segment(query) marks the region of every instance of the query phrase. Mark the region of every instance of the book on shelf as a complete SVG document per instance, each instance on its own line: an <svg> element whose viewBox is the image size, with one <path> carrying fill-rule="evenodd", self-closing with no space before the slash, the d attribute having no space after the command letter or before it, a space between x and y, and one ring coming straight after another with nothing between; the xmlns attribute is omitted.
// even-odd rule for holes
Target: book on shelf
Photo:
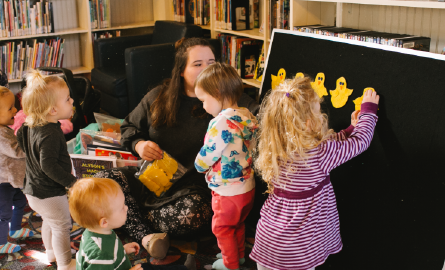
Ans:
<svg viewBox="0 0 445 270"><path fill-rule="evenodd" d="M241 30L257 28L259 27L259 0L247 0L247 4L243 3L246 1L234 0L215 0L215 28L225 30ZM247 12L248 14L249 12L249 27L245 26ZM249 6L249 10L250 11L246 12L246 7L244 6ZM255 13L257 17L257 22L255 25Z"/></svg>
<svg viewBox="0 0 445 270"><path fill-rule="evenodd" d="M269 4L270 4L269 9L270 10L269 17L269 24L270 34L272 34L274 28L281 29L285 29L289 30L290 29L289 24L290 4L290 0L271 0Z"/></svg>
<svg viewBox="0 0 445 270"><path fill-rule="evenodd" d="M56 37L58 38L44 39L30 39L22 41L11 41L0 44L0 51L1 55L0 60L0 69L5 71L9 80L16 79L21 79L29 69L35 69L39 67L63 67L64 47L64 39Z"/></svg>
<svg viewBox="0 0 445 270"><path fill-rule="evenodd" d="M222 62L229 64L236 69L239 75L243 78L253 78L255 68L255 64L259 56L260 51L263 41L258 40L250 38L239 37L234 35L222 34L218 34L218 38L221 42L222 46L221 61ZM246 74L246 65L253 65L250 70ZM255 55L255 59L251 60L251 57L246 57L248 56ZM252 52L256 52L253 55Z"/></svg>
<svg viewBox="0 0 445 270"><path fill-rule="evenodd" d="M259 58L257 63L256 64L255 71L253 79L254 79L260 82L262 81L262 76L264 72L265 65L264 48L264 42L263 44Z"/></svg>
<svg viewBox="0 0 445 270"><path fill-rule="evenodd" d="M55 32L54 21L53 2L42 0L43 1L28 0L0 0L0 37L17 37L29 35L34 35L54 33Z"/></svg>
<svg viewBox="0 0 445 270"><path fill-rule="evenodd" d="M389 46L419 50L424 51L429 51L430 47L431 38L427 37L415 36L407 34L400 34L383 32L362 30L348 28L328 26L318 25L311 25L307 26L295 26L294 29L296 31L336 37L359 41L379 44Z"/></svg>
<svg viewBox="0 0 445 270"><path fill-rule="evenodd" d="M92 0L88 1L89 5L90 13L91 28L94 29L102 29L111 27L111 23L110 0Z"/></svg>
<svg viewBox="0 0 445 270"><path fill-rule="evenodd" d="M182 22L199 25L210 25L210 0L173 0L174 19L179 22Z"/></svg>

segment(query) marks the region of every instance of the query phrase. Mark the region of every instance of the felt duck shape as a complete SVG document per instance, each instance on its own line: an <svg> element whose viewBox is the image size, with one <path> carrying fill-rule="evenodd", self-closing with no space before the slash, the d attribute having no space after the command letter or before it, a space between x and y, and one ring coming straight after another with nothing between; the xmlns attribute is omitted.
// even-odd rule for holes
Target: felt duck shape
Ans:
<svg viewBox="0 0 445 270"><path fill-rule="evenodd" d="M346 81L344 77L341 77L337 80L336 85L336 89L334 90L330 90L331 97L331 101L333 105L333 107L338 108L339 108L343 107L346 103L348 99L348 97L352 94L353 90L352 89L348 89L347 86Z"/></svg>
<svg viewBox="0 0 445 270"><path fill-rule="evenodd" d="M371 90L375 92L374 88L369 87L364 89L363 94L362 96L357 98L354 100L353 101L355 105L355 110L361 110L361 106L363 99L364 94L369 90Z"/></svg>
<svg viewBox="0 0 445 270"><path fill-rule="evenodd" d="M281 68L280 68L278 72L277 76L273 75L271 75L272 81L272 90L273 90L280 84L284 81L286 77L286 73L285 69Z"/></svg>
<svg viewBox="0 0 445 270"><path fill-rule="evenodd" d="M304 78L304 74L300 72L298 72L295 76L295 78Z"/></svg>
<svg viewBox="0 0 445 270"><path fill-rule="evenodd" d="M326 96L328 95L325 85L324 87L325 75L324 73L318 73L316 76L315 81L310 83L312 84L311 85L314 90L321 99L322 96Z"/></svg>

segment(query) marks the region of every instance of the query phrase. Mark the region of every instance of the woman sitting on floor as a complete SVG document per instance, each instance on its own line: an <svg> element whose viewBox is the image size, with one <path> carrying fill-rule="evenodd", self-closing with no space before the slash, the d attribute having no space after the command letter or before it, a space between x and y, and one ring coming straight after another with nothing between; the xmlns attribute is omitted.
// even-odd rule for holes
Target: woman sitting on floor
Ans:
<svg viewBox="0 0 445 270"><path fill-rule="evenodd" d="M133 153L146 160L162 159L162 151L166 151L188 170L160 199L152 193L134 176L135 168L130 167L118 168L97 173L96 177L109 178L113 179L121 185L125 195L128 208L128 217L125 225L125 229L129 235L142 244L154 258L165 258L169 243L167 233L174 236L183 235L191 235L204 228L210 231L210 223L212 215L211 200L211 195L203 174L198 173L194 166L194 159L202 146L209 122L213 118L203 109L202 102L195 96L194 83L199 73L205 68L216 61L213 49L205 39L199 38L180 39L176 44L175 64L172 73L172 78L149 92L132 112L126 118L121 127L122 138L121 142ZM260 106L244 93L238 105L247 108L256 116ZM154 232L164 232L161 234L154 234Z"/></svg>

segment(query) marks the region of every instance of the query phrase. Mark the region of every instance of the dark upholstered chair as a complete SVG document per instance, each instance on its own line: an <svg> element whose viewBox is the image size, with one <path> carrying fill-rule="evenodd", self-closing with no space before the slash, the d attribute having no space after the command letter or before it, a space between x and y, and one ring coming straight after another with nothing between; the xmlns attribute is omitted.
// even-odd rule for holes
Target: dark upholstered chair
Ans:
<svg viewBox="0 0 445 270"><path fill-rule="evenodd" d="M95 52L94 61L95 67L92 71L91 76L91 80L95 90L99 90L101 94L101 108L106 111L111 115L119 118L123 118L131 112L141 99L143 95L140 91L144 92L148 91L147 87L142 91L139 87L138 80L144 80L146 85L154 85L151 81L152 78L168 78L171 73L171 65L174 54L174 42L184 37L202 37L202 30L199 26L181 23L173 21L156 21L153 33L144 35L123 37L118 37L107 39L100 39L94 43ZM131 53L126 53L127 49L141 46L148 49L150 57L143 57L144 61L144 65L140 65L141 71L138 65L131 67L131 59L127 59L127 55L134 58ZM127 80L131 77L131 83ZM165 69L170 67L169 72ZM132 87L139 88L136 90Z"/></svg>

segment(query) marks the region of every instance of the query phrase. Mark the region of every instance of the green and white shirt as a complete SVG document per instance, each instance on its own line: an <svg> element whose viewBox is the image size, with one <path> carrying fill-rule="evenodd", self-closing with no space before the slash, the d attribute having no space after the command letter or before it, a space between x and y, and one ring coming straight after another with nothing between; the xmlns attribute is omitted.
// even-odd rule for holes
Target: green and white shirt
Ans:
<svg viewBox="0 0 445 270"><path fill-rule="evenodd" d="M89 269L93 270L97 269L118 270L129 270L132 266L130 261L124 250L122 243L118 238L114 231L109 235L100 234L92 232L87 229L83 233L79 249L76 256L76 270L82 270Z"/></svg>

